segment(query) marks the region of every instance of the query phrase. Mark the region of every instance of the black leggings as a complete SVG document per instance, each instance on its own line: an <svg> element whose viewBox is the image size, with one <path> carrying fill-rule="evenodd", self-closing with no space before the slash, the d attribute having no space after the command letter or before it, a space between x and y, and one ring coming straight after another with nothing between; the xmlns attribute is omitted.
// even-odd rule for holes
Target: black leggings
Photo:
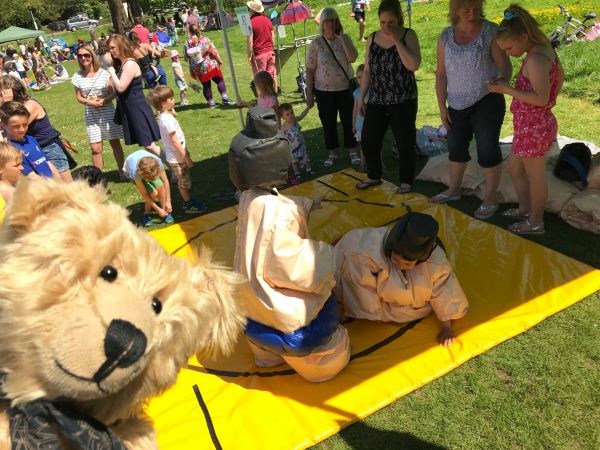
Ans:
<svg viewBox="0 0 600 450"><path fill-rule="evenodd" d="M399 156L399 183L413 184L415 174L416 156L415 152L416 134L416 117L418 105L417 98L400 103L391 105L383 105L367 104L365 117L362 132L362 146L368 169L368 175L370 179L378 180L382 178L382 162L381 151L384 137L389 125L391 127L398 150Z"/></svg>
<svg viewBox="0 0 600 450"><path fill-rule="evenodd" d="M337 123L338 111L343 130L344 142L344 147L348 149L352 149L356 147L357 143L353 133L352 120L352 116L354 101L352 94L349 90L337 91L321 91L315 89L315 96L320 120L322 124L325 140L325 145L328 150L334 150L339 147L339 143L337 131Z"/></svg>

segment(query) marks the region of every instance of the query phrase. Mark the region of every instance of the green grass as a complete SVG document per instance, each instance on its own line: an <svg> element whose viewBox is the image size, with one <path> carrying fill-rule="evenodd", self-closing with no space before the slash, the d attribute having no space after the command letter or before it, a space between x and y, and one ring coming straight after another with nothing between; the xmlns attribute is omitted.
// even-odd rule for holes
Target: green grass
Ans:
<svg viewBox="0 0 600 450"><path fill-rule="evenodd" d="M600 311L596 294L517 337L497 347L320 444L318 449L448 448L501 448L600 449L600 346ZM179 109L178 119L183 127L195 165L193 169L193 194L213 211L233 204L214 200L211 195L231 190L227 172L227 154L229 142L240 129L239 112L234 108L208 109L202 95L190 92L191 106ZM555 110L561 134L600 143L600 62L600 41L576 44L558 50L566 72L565 86ZM418 126L440 124L434 92L435 44L441 30L446 25L447 1L436 1L429 3L414 3L413 25L419 37L423 53L423 68L417 73L419 92ZM65 84L35 95L47 109L55 126L79 149L78 162L90 164L82 107L76 103L72 86ZM546 235L533 238L536 242L600 268L600 237L572 228L554 214L546 214ZM326 156L318 113L314 109L302 123L314 167L320 175L349 166L348 158L341 158L331 170L325 170L322 163ZM133 219L138 221L143 205L132 183L117 183L116 168L108 147L104 152L113 200L131 209ZM230 28L229 33L235 70L242 98L253 99L249 86L251 71L246 61L245 44L237 28ZM533 10L546 32L562 23L553 0L527 0L522 5ZM296 71L295 55L291 55L283 70L283 94L281 99L302 108L301 95L294 91ZM586 10L600 11L600 0L587 0L566 4L579 18ZM346 30L355 40L358 36L357 24L349 17L349 5L337 7ZM486 7L487 17L497 21L508 2L489 0ZM389 180L395 183L397 162L389 156L389 135L383 152ZM442 186L434 183L416 182L415 190L426 195L441 191ZM477 206L478 199L464 198L455 206L470 215ZM367 34L377 28L375 0L372 12L367 15ZM220 33L208 33L220 50L224 60L225 54ZM501 135L512 134L512 117L508 113ZM231 97L233 93L229 67L226 63L223 67ZM179 213L178 195L173 194L177 221L188 218ZM509 223L498 216L491 223L504 227ZM62 35L67 39L88 33L83 31ZM361 55L357 64L362 61L365 46L357 44ZM76 63L66 63L70 74L75 70ZM316 11L321 3L309 2ZM138 148L129 147L126 154ZM168 68L170 85L172 77Z"/></svg>

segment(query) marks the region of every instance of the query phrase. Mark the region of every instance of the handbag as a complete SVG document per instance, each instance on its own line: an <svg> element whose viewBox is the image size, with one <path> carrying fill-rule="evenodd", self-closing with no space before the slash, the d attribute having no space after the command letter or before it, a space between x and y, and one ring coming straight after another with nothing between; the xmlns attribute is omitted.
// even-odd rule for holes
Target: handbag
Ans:
<svg viewBox="0 0 600 450"><path fill-rule="evenodd" d="M348 80L349 82L349 88L351 93L352 93L357 89L361 86L358 82L357 78L355 77L350 78L345 70L337 58L335 54L324 36L322 38L333 56L335 60Z"/></svg>

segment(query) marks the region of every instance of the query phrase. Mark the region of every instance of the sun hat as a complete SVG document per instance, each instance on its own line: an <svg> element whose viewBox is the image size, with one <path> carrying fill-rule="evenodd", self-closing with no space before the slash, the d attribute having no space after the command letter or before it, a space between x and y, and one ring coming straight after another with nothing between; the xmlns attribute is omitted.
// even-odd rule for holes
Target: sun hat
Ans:
<svg viewBox="0 0 600 450"><path fill-rule="evenodd" d="M246 4L249 9L258 13L262 13L264 11L264 7L261 1L262 0L251 0L246 3Z"/></svg>
<svg viewBox="0 0 600 450"><path fill-rule="evenodd" d="M178 57L179 56L179 52L176 50L171 50L170 54L170 58Z"/></svg>
<svg viewBox="0 0 600 450"><path fill-rule="evenodd" d="M436 242L439 229L439 224L434 218L426 214L415 212L410 212L399 220L390 231L386 237L384 243L384 252L386 257L390 257L392 252L397 254L408 261L414 261L423 262L429 258Z"/></svg>

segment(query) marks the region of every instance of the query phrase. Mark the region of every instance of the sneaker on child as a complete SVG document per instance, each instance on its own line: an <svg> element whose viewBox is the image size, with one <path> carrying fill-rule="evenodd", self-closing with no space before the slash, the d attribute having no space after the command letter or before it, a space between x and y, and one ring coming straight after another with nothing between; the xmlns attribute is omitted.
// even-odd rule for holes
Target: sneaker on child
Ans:
<svg viewBox="0 0 600 450"><path fill-rule="evenodd" d="M223 105L234 105L235 103L235 102L231 100L231 99L227 97L223 97L222 100Z"/></svg>
<svg viewBox="0 0 600 450"><path fill-rule="evenodd" d="M168 214L167 216L163 218L163 223L167 224L171 224L174 223L174 219L171 214Z"/></svg>
<svg viewBox="0 0 600 450"><path fill-rule="evenodd" d="M148 214L144 214L142 217L141 222L144 227L148 227L153 225L153 221L150 215Z"/></svg>
<svg viewBox="0 0 600 450"><path fill-rule="evenodd" d="M289 176L289 183L292 185L298 185L300 181L299 180L299 175L293 175Z"/></svg>
<svg viewBox="0 0 600 450"><path fill-rule="evenodd" d="M196 200L192 199L188 201L183 203L183 209L185 213L192 214L200 213L206 211L206 206L202 203Z"/></svg>

